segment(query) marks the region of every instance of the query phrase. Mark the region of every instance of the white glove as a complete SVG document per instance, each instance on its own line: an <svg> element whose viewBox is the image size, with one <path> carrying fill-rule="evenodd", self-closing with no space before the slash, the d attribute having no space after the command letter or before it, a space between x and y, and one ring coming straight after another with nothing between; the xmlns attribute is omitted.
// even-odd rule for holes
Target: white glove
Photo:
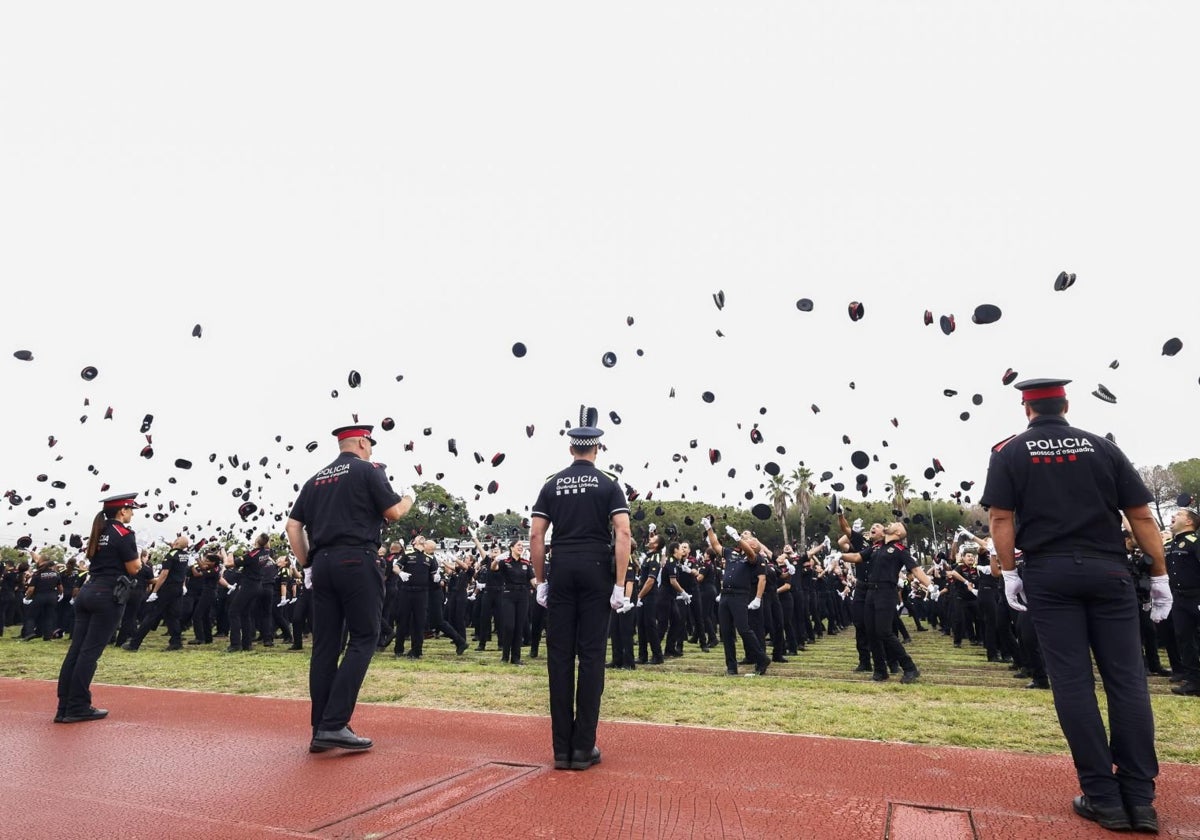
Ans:
<svg viewBox="0 0 1200 840"><path fill-rule="evenodd" d="M712 520L708 517L703 517L700 522L703 529L707 532L712 530Z"/></svg>
<svg viewBox="0 0 1200 840"><path fill-rule="evenodd" d="M146 599L146 603L151 603L157 600L158 596L158 592L152 592Z"/></svg>
<svg viewBox="0 0 1200 840"><path fill-rule="evenodd" d="M657 528L656 524L652 522L648 527L648 533L652 534L656 532Z"/></svg>
<svg viewBox="0 0 1200 840"><path fill-rule="evenodd" d="M635 607L639 608L643 606L643 602L640 600L636 602Z"/></svg>
<svg viewBox="0 0 1200 840"><path fill-rule="evenodd" d="M860 518L856 518L852 524L852 531L855 533L861 533L863 529L863 520ZM828 542L828 536L825 541Z"/></svg>
<svg viewBox="0 0 1200 840"><path fill-rule="evenodd" d="M411 573L404 571L400 571L399 576L402 582L408 582L412 576Z"/></svg>
<svg viewBox="0 0 1200 840"><path fill-rule="evenodd" d="M1019 599L1023 594L1023 582L1015 568L1014 570L1002 570L1002 576L1004 581L1005 595L1009 605L1013 609L1019 612L1027 611L1027 607Z"/></svg>
<svg viewBox="0 0 1200 840"><path fill-rule="evenodd" d="M758 610L761 606L761 598L756 597L751 600L747 606L747 610Z"/></svg>
<svg viewBox="0 0 1200 840"><path fill-rule="evenodd" d="M543 607L547 607L549 588L548 582L540 582L536 588L536 600L539 605Z"/></svg>
<svg viewBox="0 0 1200 840"><path fill-rule="evenodd" d="M312 585L312 567L308 567L303 570L303 581L305 588L311 589Z"/></svg>
<svg viewBox="0 0 1200 840"><path fill-rule="evenodd" d="M294 597L286 601L286 603L291 604L295 604L297 601L299 599Z"/></svg>
<svg viewBox="0 0 1200 840"><path fill-rule="evenodd" d="M286 598L281 598L280 602L275 606L278 608L285 606L288 602L288 599Z"/></svg>
<svg viewBox="0 0 1200 840"><path fill-rule="evenodd" d="M476 583L476 589L481 592L487 588L487 584L481 581Z"/></svg>
<svg viewBox="0 0 1200 840"><path fill-rule="evenodd" d="M57 595L57 602L61 602L63 599L64 595L60 593L60 594Z"/></svg>
<svg viewBox="0 0 1200 840"><path fill-rule="evenodd" d="M1153 606L1151 602L1147 601L1146 603L1142 605L1142 611L1149 612Z"/></svg>
<svg viewBox="0 0 1200 840"><path fill-rule="evenodd" d="M234 584L228 587L228 594L231 595L235 592L238 587L238 584Z"/></svg>
<svg viewBox="0 0 1200 840"><path fill-rule="evenodd" d="M685 605L689 605L691 603L692 597L689 593L685 592L677 594L676 599L683 602Z"/></svg>
<svg viewBox="0 0 1200 840"><path fill-rule="evenodd" d="M736 529L729 525L725 526L725 531L728 536L736 542L740 541L741 537L740 533Z"/></svg>
<svg viewBox="0 0 1200 840"><path fill-rule="evenodd" d="M440 583L442 580L442 576L440 570L434 572L433 579L433 583Z"/></svg>
<svg viewBox="0 0 1200 840"><path fill-rule="evenodd" d="M473 593L467 597L468 602L469 601L473 601L476 599L476 595Z"/></svg>
<svg viewBox="0 0 1200 840"><path fill-rule="evenodd" d="M27 606L31 605L33 602L32 598L23 598L22 603Z"/></svg>
<svg viewBox="0 0 1200 840"><path fill-rule="evenodd" d="M785 560L785 567L787 570L789 576L793 576L796 572L796 567L789 561Z"/></svg>
<svg viewBox="0 0 1200 840"><path fill-rule="evenodd" d="M624 587L620 585L614 585L610 599L610 605L614 610L619 609L625 605Z"/></svg>
<svg viewBox="0 0 1200 840"><path fill-rule="evenodd" d="M71 598L69 602L70 605L74 605L75 601L75 598Z"/></svg>
<svg viewBox="0 0 1200 840"><path fill-rule="evenodd" d="M632 600L626 599L621 607L616 610L617 614L622 614L626 613L630 611L634 608L635 604Z"/></svg>
<svg viewBox="0 0 1200 840"><path fill-rule="evenodd" d="M1173 603L1173 596L1170 589L1168 575L1150 576L1151 588L1151 604L1150 617L1153 622L1160 622L1169 616Z"/></svg>
<svg viewBox="0 0 1200 840"><path fill-rule="evenodd" d="M714 599L714 603L719 603L722 596L718 593Z"/></svg>

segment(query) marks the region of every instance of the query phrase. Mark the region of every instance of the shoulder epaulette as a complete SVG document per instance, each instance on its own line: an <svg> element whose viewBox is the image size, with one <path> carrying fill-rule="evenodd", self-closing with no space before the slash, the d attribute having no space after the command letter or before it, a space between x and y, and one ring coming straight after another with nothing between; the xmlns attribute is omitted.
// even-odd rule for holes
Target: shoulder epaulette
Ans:
<svg viewBox="0 0 1200 840"><path fill-rule="evenodd" d="M117 532L119 536L123 537L133 533L132 529L128 529L119 523L113 521L113 526Z"/></svg>
<svg viewBox="0 0 1200 840"><path fill-rule="evenodd" d="M618 475L612 472L604 470L599 471L609 478L615 483L619 481Z"/></svg>
<svg viewBox="0 0 1200 840"><path fill-rule="evenodd" d="M1189 542L1196 542L1198 538L1196 534L1195 533L1188 535L1185 539Z"/></svg>
<svg viewBox="0 0 1200 840"><path fill-rule="evenodd" d="M554 473L549 475L548 475L544 481L544 483L547 483L558 475L558 473Z"/></svg>
<svg viewBox="0 0 1200 840"><path fill-rule="evenodd" d="M370 462L374 469L386 469L386 464L379 462Z"/></svg>
<svg viewBox="0 0 1200 840"><path fill-rule="evenodd" d="M999 452L1011 441L1018 435L1013 435L999 442L992 447L992 452Z"/></svg>

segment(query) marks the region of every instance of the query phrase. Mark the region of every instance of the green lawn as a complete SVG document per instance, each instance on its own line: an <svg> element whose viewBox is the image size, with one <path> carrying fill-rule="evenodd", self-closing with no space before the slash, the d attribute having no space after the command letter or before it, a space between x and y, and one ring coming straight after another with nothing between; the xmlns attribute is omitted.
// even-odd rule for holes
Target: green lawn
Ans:
<svg viewBox="0 0 1200 840"><path fill-rule="evenodd" d="M821 640L787 664L773 664L765 678L725 678L722 654L715 650L705 654L688 644L685 657L657 667L641 667L635 672L609 671L602 712L603 719L637 721L1047 753L1066 753L1049 691L1026 690L1004 665L987 663L980 647L953 648L948 638L936 632L918 633L908 648L924 675L917 684L904 686L894 678L880 685L850 670L856 663L852 632ZM449 641L435 640L426 642L424 659L419 662L378 654L364 684L360 701L420 707L544 715L548 713L544 659L528 659L522 669L502 664L495 648L456 657ZM100 661L95 682L306 699L308 652L287 652L285 645L231 656L220 652L224 644L165 652L165 640L154 634L136 654L110 647ZM1200 698L1174 696L1165 677L1150 679L1160 760L1200 765ZM0 677L55 679L67 641L19 643L12 634L0 638Z"/></svg>

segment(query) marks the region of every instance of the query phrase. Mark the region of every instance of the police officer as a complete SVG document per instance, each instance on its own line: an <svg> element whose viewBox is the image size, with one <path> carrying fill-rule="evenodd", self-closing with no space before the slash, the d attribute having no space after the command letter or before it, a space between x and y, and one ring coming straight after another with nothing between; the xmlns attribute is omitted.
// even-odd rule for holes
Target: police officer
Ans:
<svg viewBox="0 0 1200 840"><path fill-rule="evenodd" d="M134 509L143 507L132 493L112 496L102 500L102 511L94 518L86 553L90 563L88 579L76 598L74 630L70 646L60 669L57 693L58 706L54 722L71 723L99 720L107 716L107 710L93 707L90 687L100 655L112 637L121 619L121 611L119 579L124 575L135 575L141 567L135 534L128 526Z"/></svg>
<svg viewBox="0 0 1200 840"><path fill-rule="evenodd" d="M639 653L637 664L660 665L664 663L657 618L658 614L657 606L661 587L658 580L662 570L662 548L661 538L655 533L651 533L647 539L646 552L640 563L639 574L638 596L636 602L636 617Z"/></svg>
<svg viewBox="0 0 1200 840"><path fill-rule="evenodd" d="M402 555L398 562L398 574L400 581L397 612L397 627L394 656L418 659L423 655L424 634L428 625L429 591L434 584L433 580L435 565L424 551L426 540L418 535L413 538L410 545L412 550ZM410 645L409 650L405 651L406 643Z"/></svg>
<svg viewBox="0 0 1200 840"><path fill-rule="evenodd" d="M201 546L203 552L191 569L188 587L194 593L195 601L192 617L193 639L188 642L189 645L213 644L213 615L222 558L222 553L218 545L207 548Z"/></svg>
<svg viewBox="0 0 1200 840"><path fill-rule="evenodd" d="M582 770L600 762L600 750L595 744L605 672L605 643L611 610L625 607L624 583L629 562L631 539L628 504L615 475L596 469L595 462L602 431L594 426L596 409L581 410L581 425L568 432L573 463L545 481L532 510L530 545L538 601L547 607L547 651L554 768ZM553 526L553 579L546 581L546 533Z"/></svg>
<svg viewBox="0 0 1200 840"><path fill-rule="evenodd" d="M531 564L524 558L525 544L518 538L510 544L508 556L491 561L492 570L500 573L500 597L498 603L498 624L502 662L520 666L522 635L528 622L530 581L534 578Z"/></svg>
<svg viewBox="0 0 1200 840"><path fill-rule="evenodd" d="M710 548L724 557L724 570L718 609L718 623L725 654L727 676L738 675L735 631L741 636L747 659L755 664L754 675L765 675L769 664L761 640L751 628L748 612L760 609L766 582L765 572L758 556L761 546L748 530L740 534L731 526L726 526L726 532L737 544L739 551L722 547L715 533L711 520L707 516L700 521L706 532Z"/></svg>
<svg viewBox="0 0 1200 840"><path fill-rule="evenodd" d="M384 583L377 561L383 521L398 521L415 503L411 495L402 497L389 484L385 465L369 461L375 442L371 437L373 425L342 426L332 431L339 444L339 457L305 482L289 515L285 533L300 568L312 567L313 643L309 677L313 734L309 752L323 752L333 748L364 750L372 747L372 740L356 735L349 726L359 690L378 642ZM343 624L349 633L346 651L339 665Z"/></svg>
<svg viewBox="0 0 1200 840"><path fill-rule="evenodd" d="M1166 561L1174 603L1171 614L1176 640L1180 670L1183 680L1171 689L1175 694L1200 696L1200 537L1196 534L1200 523L1200 513L1184 508L1176 512L1171 523L1171 539L1166 548Z"/></svg>
<svg viewBox="0 0 1200 840"><path fill-rule="evenodd" d="M148 634L164 619L169 633L168 651L182 650L179 603L183 593L183 582L188 573L189 558L185 551L189 544L188 536L179 536L162 560L160 572L152 583L152 591L147 598L150 608L139 624L137 631L121 646L124 650L136 652Z"/></svg>
<svg viewBox="0 0 1200 840"><path fill-rule="evenodd" d="M53 559L33 553L32 558L36 565L26 589L24 604L29 607L21 640L28 641L36 638L40 634L45 642L52 640L56 623L57 606L63 597L63 583L62 576L56 568Z"/></svg>
<svg viewBox="0 0 1200 840"><path fill-rule="evenodd" d="M262 589L263 561L270 561L269 536L261 532L256 539L255 546L240 557L232 557L232 566L239 571L237 589L232 593L228 608L230 643L226 651L231 653L251 650L255 632L255 615Z"/></svg>
<svg viewBox="0 0 1200 840"><path fill-rule="evenodd" d="M990 528L1004 579L1006 597L1012 609L1030 612L1040 642L1059 720L1073 756L1082 792L1072 803L1075 813L1112 830L1158 831L1157 815L1152 804L1158 767L1154 744L1154 724L1140 650L1136 595L1127 565L1119 511L1124 511L1137 542L1151 558L1151 618L1159 622L1169 614L1172 599L1161 542L1148 505L1153 498L1122 451L1105 437L1068 425L1065 386L1070 380L1040 379L1017 383L1029 424L1027 430L994 446L981 505L989 509ZM1106 734L1095 695L1092 660L1093 651L1108 700L1110 736ZM1024 575L1016 574L1014 547L1024 550Z"/></svg>

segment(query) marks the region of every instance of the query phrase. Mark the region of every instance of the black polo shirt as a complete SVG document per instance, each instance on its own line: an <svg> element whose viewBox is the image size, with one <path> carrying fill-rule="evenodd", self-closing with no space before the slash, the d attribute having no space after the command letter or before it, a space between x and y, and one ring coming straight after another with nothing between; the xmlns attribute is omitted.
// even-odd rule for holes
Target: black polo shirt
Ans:
<svg viewBox="0 0 1200 840"><path fill-rule="evenodd" d="M433 576L436 566L436 561L422 552L414 552L403 555L399 560L400 570L410 576L407 581L402 580L400 585L402 589L413 590L425 590L433 585Z"/></svg>
<svg viewBox="0 0 1200 840"><path fill-rule="evenodd" d="M531 512L532 516L550 521L553 525L553 552L559 558L575 554L612 551L611 517L629 511L625 495L614 475L600 470L589 460L577 459L567 468L551 476L543 485Z"/></svg>
<svg viewBox="0 0 1200 840"><path fill-rule="evenodd" d="M318 549L339 546L360 546L378 549L383 522L383 513L401 500L388 481L385 465L366 461L349 452L344 452L305 483L289 514L290 518L304 524L310 544L310 554Z"/></svg>
<svg viewBox="0 0 1200 840"><path fill-rule="evenodd" d="M1195 531L1176 534L1165 548L1167 570L1172 588L1176 590L1200 590L1200 539Z"/></svg>
<svg viewBox="0 0 1200 840"><path fill-rule="evenodd" d="M235 558L234 565L241 570L241 583L261 583L263 579L263 571L264 559L269 563L272 557L268 548L254 548L239 558Z"/></svg>
<svg viewBox="0 0 1200 840"><path fill-rule="evenodd" d="M99 583L112 584L117 577L125 574L125 563L138 558L135 532L115 520L110 520L105 523L98 541L98 547L89 564L89 577Z"/></svg>
<svg viewBox="0 0 1200 840"><path fill-rule="evenodd" d="M886 590L890 587L893 592L897 586L901 570L911 572L918 564L903 544L898 542L878 544L869 549L871 564L868 582L875 590Z"/></svg>
<svg viewBox="0 0 1200 840"><path fill-rule="evenodd" d="M662 566L659 554L646 555L640 566L638 585L638 591L640 592L647 580L653 581L650 589L647 594L653 594L658 584L658 579Z"/></svg>
<svg viewBox="0 0 1200 840"><path fill-rule="evenodd" d="M62 583L62 575L51 565L47 565L38 568L34 573L30 583L34 590L34 595L52 594L57 592Z"/></svg>
<svg viewBox="0 0 1200 840"><path fill-rule="evenodd" d="M184 580L188 573L188 555L181 549L171 549L162 561L162 567L168 574L160 588L162 594L171 594L178 595L182 593Z"/></svg>
<svg viewBox="0 0 1200 840"><path fill-rule="evenodd" d="M723 553L725 564L722 586L722 592L731 593L743 593L753 595L757 593L758 578L765 576L765 571L762 564L755 558L747 558L741 553L729 548L724 548Z"/></svg>
<svg viewBox="0 0 1200 840"><path fill-rule="evenodd" d="M1028 557L1083 552L1125 560L1120 511L1150 503L1153 498L1124 453L1105 437L1070 426L1062 415L1035 416L1026 430L993 448L981 505L1014 511L1016 526L1015 543Z"/></svg>

